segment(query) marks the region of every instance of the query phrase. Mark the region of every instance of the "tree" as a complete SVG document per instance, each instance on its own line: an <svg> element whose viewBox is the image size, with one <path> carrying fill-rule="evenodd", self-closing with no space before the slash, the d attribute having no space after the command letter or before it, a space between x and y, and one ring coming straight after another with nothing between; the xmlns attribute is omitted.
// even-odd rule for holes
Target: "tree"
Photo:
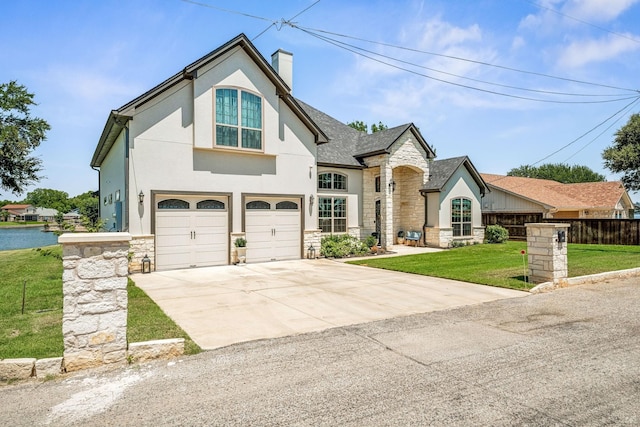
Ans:
<svg viewBox="0 0 640 427"><path fill-rule="evenodd" d="M92 222L96 222L98 218L99 214L99 198L95 196L93 191L88 191L70 199L70 209L78 209L79 214L83 216L88 218Z"/></svg>
<svg viewBox="0 0 640 427"><path fill-rule="evenodd" d="M49 124L44 120L30 115L30 107L37 104L33 101L34 95L28 92L26 86L18 85L15 80L8 83L0 84L0 188L10 191L16 194L23 192L26 186L39 180L38 174L41 170L41 160L29 154L46 139L46 133L50 128Z"/></svg>
<svg viewBox="0 0 640 427"><path fill-rule="evenodd" d="M538 167L528 165L524 165L510 170L506 175L513 176L552 180L564 183L599 182L605 181L605 176L598 173L585 166L577 165L570 166L566 164L559 163L555 164L544 164Z"/></svg>
<svg viewBox="0 0 640 427"><path fill-rule="evenodd" d="M347 123L347 125L359 131L367 133L368 131L368 125L362 121L355 121ZM388 129L388 126L379 121L378 124L372 124L371 129L372 133L378 132L381 131Z"/></svg>
<svg viewBox="0 0 640 427"><path fill-rule="evenodd" d="M68 193L59 190L38 188L26 194L25 203L38 207L48 208L52 208L64 213L68 212L70 204L68 198Z"/></svg>
<svg viewBox="0 0 640 427"><path fill-rule="evenodd" d="M615 173L623 173L622 182L628 190L636 191L640 189L640 114L636 113L631 115L627 123L616 132L613 145L605 149L602 154L605 167Z"/></svg>

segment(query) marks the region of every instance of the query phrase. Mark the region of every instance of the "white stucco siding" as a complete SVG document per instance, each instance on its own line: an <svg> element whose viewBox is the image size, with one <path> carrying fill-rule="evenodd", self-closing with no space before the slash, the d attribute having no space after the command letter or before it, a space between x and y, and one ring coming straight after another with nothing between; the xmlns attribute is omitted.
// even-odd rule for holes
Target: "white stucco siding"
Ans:
<svg viewBox="0 0 640 427"><path fill-rule="evenodd" d="M111 149L103 161L100 170L100 216L105 222L105 227L109 229L113 228L115 221L114 213L116 209L118 195L123 205L127 196L125 193L125 174L126 164L125 151L126 147L125 140L125 131L123 130L119 135Z"/></svg>
<svg viewBox="0 0 640 427"><path fill-rule="evenodd" d="M511 212L515 213L520 212L547 212L543 205L535 203L521 197L517 197L499 189L494 187L491 192L486 194L482 201L482 209L486 212Z"/></svg>
<svg viewBox="0 0 640 427"><path fill-rule="evenodd" d="M137 202L130 211L130 231L134 234L151 234L151 191L214 193L231 193L232 225L230 232L242 232L242 194L271 194L304 196L305 204L304 229L315 229L317 225L317 212L311 215L307 212L309 196L315 193L317 178L315 173L316 151L314 135L275 95L275 87L242 51L238 51L224 62L212 64L209 70L199 71L197 80L187 80L136 110L131 126L130 198L135 201L140 190L146 195L143 208L139 209ZM263 94L263 152L252 152L230 149L217 149L213 147L213 129L216 121L213 114L214 92L216 85L231 86Z"/></svg>
<svg viewBox="0 0 640 427"><path fill-rule="evenodd" d="M472 200L472 227L480 227L482 222L481 199L480 191L476 183L465 168L461 167L453 174L440 194L440 204L439 227L451 227L451 199L456 198L466 198Z"/></svg>

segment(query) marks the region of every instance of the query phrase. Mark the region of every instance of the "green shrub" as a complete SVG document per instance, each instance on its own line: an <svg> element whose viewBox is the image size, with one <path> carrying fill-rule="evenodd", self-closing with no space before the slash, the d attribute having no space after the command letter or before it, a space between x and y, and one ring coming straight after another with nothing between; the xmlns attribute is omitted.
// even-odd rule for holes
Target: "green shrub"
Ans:
<svg viewBox="0 0 640 427"><path fill-rule="evenodd" d="M499 225L490 225L486 227L485 234L485 238L488 243L503 243L507 241L509 237L508 231L503 227Z"/></svg>
<svg viewBox="0 0 640 427"><path fill-rule="evenodd" d="M335 235L323 237L321 241L321 248L320 253L322 256L329 257L340 258L352 255L363 255L369 252L370 248L366 243L351 235L346 234L344 235Z"/></svg>
<svg viewBox="0 0 640 427"><path fill-rule="evenodd" d="M377 245L378 240L377 239L375 236L367 236L364 242L367 247L370 248L376 245Z"/></svg>

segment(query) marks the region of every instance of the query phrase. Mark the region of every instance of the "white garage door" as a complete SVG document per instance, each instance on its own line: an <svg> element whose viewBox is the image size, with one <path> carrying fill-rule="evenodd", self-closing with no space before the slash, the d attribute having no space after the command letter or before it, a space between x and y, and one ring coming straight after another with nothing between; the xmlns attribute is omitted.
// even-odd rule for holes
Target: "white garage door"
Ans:
<svg viewBox="0 0 640 427"><path fill-rule="evenodd" d="M255 199L247 199L245 206L245 229L247 241L247 262L258 262L293 259L299 259L301 255L301 214L300 199L278 198L259 198Z"/></svg>
<svg viewBox="0 0 640 427"><path fill-rule="evenodd" d="M226 198L212 197L171 197L156 197L155 243L156 247L156 270L163 270L203 266L224 265L228 263L228 211Z"/></svg>

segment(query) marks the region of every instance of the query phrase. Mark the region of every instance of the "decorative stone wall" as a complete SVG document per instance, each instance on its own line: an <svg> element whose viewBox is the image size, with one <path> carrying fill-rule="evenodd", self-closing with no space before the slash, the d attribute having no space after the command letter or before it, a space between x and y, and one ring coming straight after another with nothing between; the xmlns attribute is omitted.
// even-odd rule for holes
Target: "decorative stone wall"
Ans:
<svg viewBox="0 0 640 427"><path fill-rule="evenodd" d="M459 242L457 241L467 244L482 244L484 241L485 231L485 227L473 227L473 236L455 237L453 235L453 228L424 227L426 243L429 246L444 248L452 247L454 241Z"/></svg>
<svg viewBox="0 0 640 427"><path fill-rule="evenodd" d="M63 249L63 314L64 364L68 372L106 364L125 363L127 355L127 294L128 256L131 237L130 233L68 233L58 237Z"/></svg>
<svg viewBox="0 0 640 427"><path fill-rule="evenodd" d="M147 255L151 261L151 271L155 271L155 235L137 235L132 237L130 242L129 257L129 273L142 273L142 259Z"/></svg>
<svg viewBox="0 0 640 427"><path fill-rule="evenodd" d="M558 232L563 232L567 235L569 224L555 223L530 223L526 224L527 236L527 246L529 270L529 280L533 283L553 282L555 284L562 286L562 283L566 282L568 276L567 257L567 243L558 241Z"/></svg>
<svg viewBox="0 0 640 427"><path fill-rule="evenodd" d="M303 251L303 258L306 258L308 249L311 245L316 251L316 257L320 257L321 242L322 236L320 228L315 230L304 230Z"/></svg>

